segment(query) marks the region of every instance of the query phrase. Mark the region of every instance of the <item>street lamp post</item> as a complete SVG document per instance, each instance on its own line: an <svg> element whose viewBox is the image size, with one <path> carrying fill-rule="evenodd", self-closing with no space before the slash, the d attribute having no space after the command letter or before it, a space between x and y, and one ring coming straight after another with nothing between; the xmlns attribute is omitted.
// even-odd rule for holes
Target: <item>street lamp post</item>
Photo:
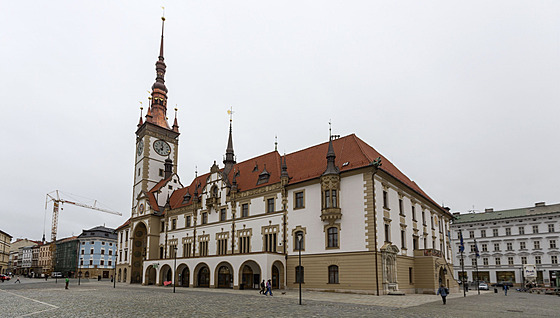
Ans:
<svg viewBox="0 0 560 318"><path fill-rule="evenodd" d="M116 271L116 267L117 257L118 251L115 251L114 267L113 280L114 284L114 288L116 288L116 278L117 280Z"/></svg>
<svg viewBox="0 0 560 318"><path fill-rule="evenodd" d="M299 262L298 271L297 276L298 274L299 290L299 305L302 305L302 288L301 286L302 282L302 278L301 258L302 240L302 236L303 236L301 232L299 232L297 236L298 244Z"/></svg>
<svg viewBox="0 0 560 318"><path fill-rule="evenodd" d="M173 277L174 281L173 282L173 293L177 292L176 291L175 288L176 290L176 264L177 252L177 248L176 246L173 248L174 252L174 262Z"/></svg>

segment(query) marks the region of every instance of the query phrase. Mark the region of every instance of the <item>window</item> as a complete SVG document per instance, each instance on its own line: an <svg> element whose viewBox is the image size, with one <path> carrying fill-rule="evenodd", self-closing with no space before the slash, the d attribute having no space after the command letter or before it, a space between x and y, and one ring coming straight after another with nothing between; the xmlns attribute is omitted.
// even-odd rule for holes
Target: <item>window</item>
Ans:
<svg viewBox="0 0 560 318"><path fill-rule="evenodd" d="M399 214L402 216L404 216L403 201L402 199L399 199Z"/></svg>
<svg viewBox="0 0 560 318"><path fill-rule="evenodd" d="M556 255L552 255L551 258L551 263L554 264L558 264L558 257Z"/></svg>
<svg viewBox="0 0 560 318"><path fill-rule="evenodd" d="M330 227L327 231L328 241L328 245L326 245L330 248L333 248L338 247L338 228L334 227Z"/></svg>
<svg viewBox="0 0 560 318"><path fill-rule="evenodd" d="M207 224L208 222L208 214L207 212L203 212L202 215L202 221L201 219L202 224Z"/></svg>
<svg viewBox="0 0 560 318"><path fill-rule="evenodd" d="M497 265L501 265L501 259L498 257L496 257L495 260L495 264Z"/></svg>
<svg viewBox="0 0 560 318"><path fill-rule="evenodd" d="M296 209L300 208L304 208L304 192L302 191L300 192L296 192L295 195L295 207Z"/></svg>
<svg viewBox="0 0 560 318"><path fill-rule="evenodd" d="M499 251L500 249L500 244L498 243L494 243L494 251Z"/></svg>
<svg viewBox="0 0 560 318"><path fill-rule="evenodd" d="M274 198L270 198L268 199L267 200L267 213L270 213L275 211L275 200Z"/></svg>
<svg viewBox="0 0 560 318"><path fill-rule="evenodd" d="M422 220L424 227L426 225L425 212L426 211L422 211Z"/></svg>
<svg viewBox="0 0 560 318"><path fill-rule="evenodd" d="M105 254L105 250L103 249L101 249L100 254L103 255Z"/></svg>
<svg viewBox="0 0 560 318"><path fill-rule="evenodd" d="M110 253L107 255L112 255L113 250L112 252L112 250L107 251Z"/></svg>
<svg viewBox="0 0 560 318"><path fill-rule="evenodd" d="M124 260L126 263L127 259L128 251L129 250L125 249L124 254Z"/></svg>
<svg viewBox="0 0 560 318"><path fill-rule="evenodd" d="M83 255L85 254L85 250L83 248L81 251L82 256Z"/></svg>
<svg viewBox="0 0 560 318"><path fill-rule="evenodd" d="M488 258L486 257L484 258L483 259L483 265L486 265L487 267L488 263Z"/></svg>
<svg viewBox="0 0 560 318"><path fill-rule="evenodd" d="M80 262L80 266L83 266L83 259L81 259Z"/></svg>
<svg viewBox="0 0 560 318"><path fill-rule="evenodd" d="M112 260L108 260L108 266L112 266Z"/></svg>
<svg viewBox="0 0 560 318"><path fill-rule="evenodd" d="M534 234L538 233L538 225L533 225L532 228L532 230Z"/></svg>
<svg viewBox="0 0 560 318"><path fill-rule="evenodd" d="M92 266L93 264L93 260L90 259L89 261L89 265Z"/></svg>
<svg viewBox="0 0 560 318"><path fill-rule="evenodd" d="M383 206L385 209L389 209L388 196L388 195L387 191L383 191Z"/></svg>
<svg viewBox="0 0 560 318"><path fill-rule="evenodd" d="M220 221L225 221L226 219L226 209L224 208L223 207L220 211Z"/></svg>
<svg viewBox="0 0 560 318"><path fill-rule="evenodd" d="M242 205L242 217L248 217L249 215L249 204L247 203L243 204Z"/></svg>
<svg viewBox="0 0 560 318"><path fill-rule="evenodd" d="M523 265L527 264L527 257L523 256L521 258L521 262Z"/></svg>
<svg viewBox="0 0 560 318"><path fill-rule="evenodd" d="M508 251L512 251L513 249L513 244L511 242L507 242L509 243L506 243L506 247Z"/></svg>
<svg viewBox="0 0 560 318"><path fill-rule="evenodd" d="M160 232L164 232L165 230L165 221L161 221L161 223Z"/></svg>
<svg viewBox="0 0 560 318"><path fill-rule="evenodd" d="M551 233L555 232L554 224L548 224L548 232Z"/></svg>
<svg viewBox="0 0 560 318"><path fill-rule="evenodd" d="M505 231L506 231L506 235L509 235L507 236L511 235L511 228L506 228Z"/></svg>
<svg viewBox="0 0 560 318"><path fill-rule="evenodd" d="M139 167L138 172L138 176L140 176L141 169Z"/></svg>
<svg viewBox="0 0 560 318"><path fill-rule="evenodd" d="M128 241L129 234L128 229L125 233L126 241Z"/></svg>
<svg viewBox="0 0 560 318"><path fill-rule="evenodd" d="M296 278L295 276L296 282L294 283L304 283L304 267L300 266L296 266L296 271L295 269Z"/></svg>
<svg viewBox="0 0 560 318"><path fill-rule="evenodd" d="M424 249L427 249L427 239L428 238L424 237L423 242Z"/></svg>
<svg viewBox="0 0 560 318"><path fill-rule="evenodd" d="M557 244L556 246L556 240L550 240L549 243L551 249L554 248L556 248Z"/></svg>
<svg viewBox="0 0 560 318"><path fill-rule="evenodd" d="M470 252L474 252L475 250L475 244L471 244L470 247Z"/></svg>
<svg viewBox="0 0 560 318"><path fill-rule="evenodd" d="M183 245L183 249L184 257L192 257L192 243L187 243Z"/></svg>
<svg viewBox="0 0 560 318"><path fill-rule="evenodd" d="M264 234L264 241L265 251L268 252L276 252L277 250L277 234L275 233Z"/></svg>
<svg viewBox="0 0 560 318"><path fill-rule="evenodd" d="M486 230L482 229L484 230L481 230L481 237L486 237Z"/></svg>
<svg viewBox="0 0 560 318"><path fill-rule="evenodd" d="M520 249L526 249L526 242L520 242Z"/></svg>
<svg viewBox="0 0 560 318"><path fill-rule="evenodd" d="M105 242L101 242L101 245L105 245Z"/></svg>
<svg viewBox="0 0 560 318"><path fill-rule="evenodd" d="M517 229L519 230L519 234L521 235L525 234L524 227L525 226L521 226Z"/></svg>
<svg viewBox="0 0 560 318"><path fill-rule="evenodd" d="M162 177L163 177L164 173L164 170L163 169L159 169L159 176Z"/></svg>
<svg viewBox="0 0 560 318"><path fill-rule="evenodd" d="M227 239L223 238L224 239L218 239L218 255L226 255L227 253Z"/></svg>
<svg viewBox="0 0 560 318"><path fill-rule="evenodd" d="M534 249L540 249L540 241L534 241Z"/></svg>
<svg viewBox="0 0 560 318"><path fill-rule="evenodd" d="M513 265L514 264L514 260L513 257L508 257L508 265Z"/></svg>
<svg viewBox="0 0 560 318"><path fill-rule="evenodd" d="M101 259L100 261L100 265L103 266L104 266L104 259Z"/></svg>
<svg viewBox="0 0 560 318"><path fill-rule="evenodd" d="M472 259L471 260L471 264L472 266L476 266L476 258Z"/></svg>
<svg viewBox="0 0 560 318"><path fill-rule="evenodd" d="M239 252L242 253L249 253L250 251L250 237L246 236L245 237L241 237L239 243Z"/></svg>
<svg viewBox="0 0 560 318"><path fill-rule="evenodd" d="M200 242L199 243L199 255L202 256L207 256L208 254L208 241L202 241Z"/></svg>
<svg viewBox="0 0 560 318"><path fill-rule="evenodd" d="M498 229L493 229L493 236L496 237L498 236Z"/></svg>
<svg viewBox="0 0 560 318"><path fill-rule="evenodd" d="M415 206L413 205L411 206L412 214L413 221L416 221L416 213Z"/></svg>
<svg viewBox="0 0 560 318"><path fill-rule="evenodd" d="M119 262L122 262L122 254L124 253L119 253Z"/></svg>
<svg viewBox="0 0 560 318"><path fill-rule="evenodd" d="M540 265L541 263L541 256L535 256L535 264Z"/></svg>
<svg viewBox="0 0 560 318"><path fill-rule="evenodd" d="M186 219L186 227L190 227L191 225L191 218L192 220L191 216L187 216Z"/></svg>
<svg viewBox="0 0 560 318"><path fill-rule="evenodd" d="M302 231L297 231L295 234L294 238L295 240L294 248L296 251L303 250L304 250L305 247L304 246L305 241L304 232ZM298 238L301 237L301 240Z"/></svg>
<svg viewBox="0 0 560 318"><path fill-rule="evenodd" d="M413 268L411 267L409 267L409 284L411 284L412 286L413 282Z"/></svg>
<svg viewBox="0 0 560 318"><path fill-rule="evenodd" d="M175 230L177 225L177 221L176 219L172 219L172 230Z"/></svg>
<svg viewBox="0 0 560 318"><path fill-rule="evenodd" d="M413 250L417 250L418 248L418 237L414 236L413 237Z"/></svg>
<svg viewBox="0 0 560 318"><path fill-rule="evenodd" d="M469 231L469 238L474 238L475 236L474 231L470 230L472 231Z"/></svg>
<svg viewBox="0 0 560 318"><path fill-rule="evenodd" d="M332 206L333 207L335 208L338 207L337 194L337 190L331 190Z"/></svg>
<svg viewBox="0 0 560 318"><path fill-rule="evenodd" d="M481 244L482 250L483 252L487 252L488 250L487 245L488 244L485 243Z"/></svg>
<svg viewBox="0 0 560 318"><path fill-rule="evenodd" d="M401 229L401 249L406 249L406 237L405 230Z"/></svg>
<svg viewBox="0 0 560 318"><path fill-rule="evenodd" d="M94 254L94 250L92 247L90 250L90 254Z"/></svg>
<svg viewBox="0 0 560 318"><path fill-rule="evenodd" d="M332 265L328 267L329 278L328 279L329 284L337 284L339 283L338 266L334 265Z"/></svg>
<svg viewBox="0 0 560 318"><path fill-rule="evenodd" d="M387 224L384 224L385 243L386 242L390 242L390 225L386 223Z"/></svg>

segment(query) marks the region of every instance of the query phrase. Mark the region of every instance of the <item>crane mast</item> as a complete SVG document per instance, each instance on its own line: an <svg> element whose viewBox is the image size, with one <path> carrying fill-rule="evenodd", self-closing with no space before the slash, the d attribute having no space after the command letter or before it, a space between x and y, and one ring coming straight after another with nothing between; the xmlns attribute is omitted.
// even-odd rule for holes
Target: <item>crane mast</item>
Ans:
<svg viewBox="0 0 560 318"><path fill-rule="evenodd" d="M94 200L94 205L89 205L84 203L62 199L60 195L62 193L58 190L54 191L46 194L46 198L45 209L46 209L49 202L53 201L53 210L51 232L51 243L50 247L51 257L51 263L48 270L48 274L52 273L55 265L56 257L56 240L58 224L58 219L59 211L64 203L70 204L81 207L103 212L117 215L122 216L120 212L102 208L96 206L98 200Z"/></svg>

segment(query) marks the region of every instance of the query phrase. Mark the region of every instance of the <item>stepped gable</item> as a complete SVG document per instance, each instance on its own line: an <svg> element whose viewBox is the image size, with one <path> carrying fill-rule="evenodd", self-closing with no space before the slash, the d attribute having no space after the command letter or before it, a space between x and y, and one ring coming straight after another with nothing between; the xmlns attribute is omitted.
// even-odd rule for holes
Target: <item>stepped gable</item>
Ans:
<svg viewBox="0 0 560 318"><path fill-rule="evenodd" d="M352 170L369 166L378 157L382 157L382 165L380 169L397 179L409 188L432 203L445 213L450 214L427 195L415 182L411 180L386 158L354 134L346 136L333 140L332 144L336 155L335 164L341 173ZM245 191L280 182L282 156L276 151L275 151L235 164L235 170L240 172L236 180L240 191ZM286 163L290 177L290 184L302 182L320 177L325 170L325 159L328 149L328 141L320 144L285 155ZM188 191L192 198L194 191L194 187L199 181L202 189L205 185L209 173L197 178L189 187L176 190L172 195L170 200L172 208L176 208L192 204L192 199L187 203L183 203L183 198ZM265 168L270 174L268 182L257 185L259 175ZM233 173L228 176L231 185Z"/></svg>

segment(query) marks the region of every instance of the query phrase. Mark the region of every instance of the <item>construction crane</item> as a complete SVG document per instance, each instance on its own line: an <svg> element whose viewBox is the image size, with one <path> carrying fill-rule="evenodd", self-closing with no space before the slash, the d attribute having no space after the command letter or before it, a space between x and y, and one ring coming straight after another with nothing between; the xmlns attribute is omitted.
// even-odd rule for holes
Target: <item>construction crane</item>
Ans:
<svg viewBox="0 0 560 318"><path fill-rule="evenodd" d="M52 217L51 238L50 250L51 254L51 263L49 267L49 274L51 273L54 267L56 258L56 240L58 224L58 218L59 210L62 210L62 205L66 203L81 207L95 210L103 212L117 215L121 216L123 215L119 212L107 209L96 206L98 202L95 199L93 205L89 205L84 203L69 200L61 198L62 191L56 190L46 194L46 198L45 209L46 210L49 202L53 202L53 213Z"/></svg>

